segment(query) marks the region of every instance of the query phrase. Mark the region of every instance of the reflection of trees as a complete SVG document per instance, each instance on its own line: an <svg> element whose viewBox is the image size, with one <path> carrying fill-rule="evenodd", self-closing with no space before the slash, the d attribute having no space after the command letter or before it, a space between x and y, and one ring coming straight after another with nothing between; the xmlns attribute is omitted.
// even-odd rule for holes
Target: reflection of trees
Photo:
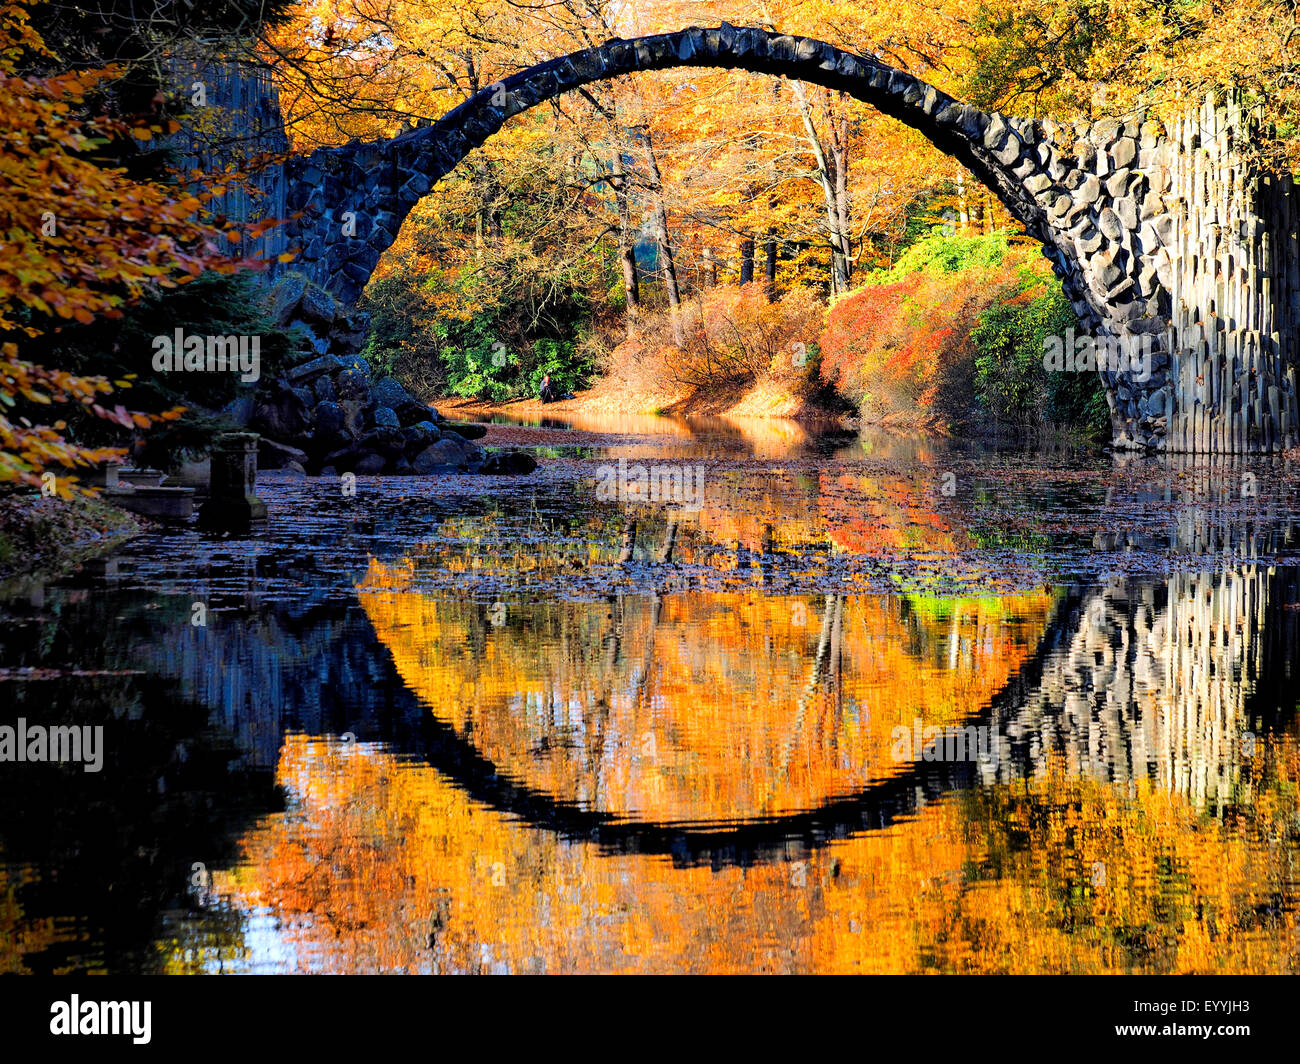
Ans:
<svg viewBox="0 0 1300 1064"><path fill-rule="evenodd" d="M266 939L272 938L289 966L319 971L853 971L894 972L1295 971L1295 905L1260 906L1259 898L1294 898L1295 786L1300 770L1294 735L1267 745L1253 773L1276 774L1289 801L1257 805L1227 823L1200 817L1181 799L1144 780L1122 789L1053 766L1032 782L981 789L931 808L892 831L850 837L798 860L753 866L685 867L638 855L609 856L584 842L565 842L477 805L440 773L363 746L349 750L297 736L286 743L280 773L292 806L245 835L243 863L215 883L221 899L239 910L270 912L277 928L244 955L227 957L234 967L272 961ZM1290 831L1288 847L1274 842L1279 828ZM309 874L327 861L328 875Z"/></svg>
<svg viewBox="0 0 1300 1064"><path fill-rule="evenodd" d="M712 573L712 587L742 583L771 583L773 570L869 578L884 566L896 570L909 586L930 587L945 573L963 583L998 590L1008 583L1010 561L1001 558L994 573L986 564L961 554L973 545L960 516L942 512L932 485L919 478L860 473L811 474L771 470L756 478L751 470L706 466L699 507L631 502L586 505L545 520L529 513L499 508L447 518L429 539L405 555L427 586L451 586L462 573L484 583L566 590L566 586L586 591L629 579L614 566L676 563L657 578L657 586L682 585L687 571ZM1021 588L1041 583L1041 563L1027 557L1014 564ZM638 571L638 587L649 576Z"/></svg>
<svg viewBox="0 0 1300 1064"><path fill-rule="evenodd" d="M668 821L727 820L815 807L831 795L849 793L898 768L889 755L892 728L919 716L928 723L952 723L974 714L1029 656L1046 626L1053 598L1046 594L999 600L948 600L945 609L893 596L767 597L756 592L612 597L611 601L511 605L500 628L480 603L403 590L408 570L374 564L361 600L406 683L438 718L449 723L502 771L552 795L592 808Z"/></svg>
<svg viewBox="0 0 1300 1064"><path fill-rule="evenodd" d="M1041 637L1049 640L1041 679L997 720L1014 756L1001 780L918 805L914 816L757 864L683 865L549 832L477 803L453 777L364 745L350 748L294 736L283 746L279 774L291 805L244 835L242 862L215 882L218 898L241 913L262 913L275 927L222 957L231 967L256 966L268 941L309 970L506 971L1295 971L1297 946L1294 852L1300 844L1300 757L1294 717L1270 715L1268 699L1290 697L1276 678L1295 657L1295 576L1261 567L1225 576L1177 576L1160 585L1117 582L1082 602L1081 617L1045 623L1046 602L841 597L765 598L757 594L617 596L606 602L511 606L499 627L482 604L403 591L405 570L373 566L362 601L404 678L429 709L493 758L504 773L605 808L646 808L662 814L731 816L746 808L794 807L856 780L854 755L887 749L873 727L891 708L919 706L927 720L961 719L987 700L990 670L1004 670ZM1227 742L1232 725L1247 723L1259 739L1252 759ZM646 780L649 752L668 766L657 797ZM845 722L858 725L859 747L845 740ZM794 624L792 601L805 604L804 624Z"/></svg>

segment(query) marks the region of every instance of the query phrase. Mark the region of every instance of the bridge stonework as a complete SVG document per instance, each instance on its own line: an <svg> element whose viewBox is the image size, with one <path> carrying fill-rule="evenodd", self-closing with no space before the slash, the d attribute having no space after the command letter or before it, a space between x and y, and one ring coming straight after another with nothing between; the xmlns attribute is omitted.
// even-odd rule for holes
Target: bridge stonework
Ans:
<svg viewBox="0 0 1300 1064"><path fill-rule="evenodd" d="M1296 362L1300 321L1300 209L1289 179L1269 177L1247 150L1258 124L1234 102L1207 102L1169 129L1138 117L1071 126L988 113L953 99L909 74L815 40L725 24L628 40L619 39L524 70L480 92L432 124L387 140L318 150L286 164L286 208L301 215L285 231L302 252L289 269L303 272L346 302L356 301L414 203L515 114L585 84L634 72L693 66L730 68L797 79L842 91L915 128L986 184L1045 250L1086 332L1098 343L1129 354L1099 367L1111 410L1114 445L1120 449L1239 453L1279 451L1297 444Z"/></svg>

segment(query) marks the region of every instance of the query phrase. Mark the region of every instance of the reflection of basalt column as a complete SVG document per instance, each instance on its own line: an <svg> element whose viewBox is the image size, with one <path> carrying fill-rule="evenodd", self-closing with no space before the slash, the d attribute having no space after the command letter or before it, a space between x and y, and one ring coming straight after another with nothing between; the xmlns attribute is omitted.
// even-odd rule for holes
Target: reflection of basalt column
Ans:
<svg viewBox="0 0 1300 1064"><path fill-rule="evenodd" d="M1070 770L1108 781L1148 778L1204 808L1226 801L1240 781L1243 759L1250 756L1246 704L1262 671L1261 646L1273 569L1250 565L1228 573L1172 574L1163 588L1122 579L1115 580L1083 602L1078 627L1047 664L1038 687L1021 703L1004 712L993 723L1012 745L1015 756L998 766L997 776L1004 781L1045 772L1049 756L1064 756Z"/></svg>
<svg viewBox="0 0 1300 1064"><path fill-rule="evenodd" d="M1159 783L1170 790L1186 795L1198 806L1217 804L1231 797L1244 757L1252 753L1242 745L1249 726L1245 709L1261 670L1261 645L1272 569L1251 565L1234 572L1211 574L1175 574L1169 578L1168 611L1164 634L1165 670L1162 686L1165 695L1158 704L1158 747L1151 752Z"/></svg>
<svg viewBox="0 0 1300 1064"><path fill-rule="evenodd" d="M258 435L253 433L227 433L219 437L212 451L210 497L200 510L200 525L210 530L238 531L267 518L267 506L256 494L257 449Z"/></svg>

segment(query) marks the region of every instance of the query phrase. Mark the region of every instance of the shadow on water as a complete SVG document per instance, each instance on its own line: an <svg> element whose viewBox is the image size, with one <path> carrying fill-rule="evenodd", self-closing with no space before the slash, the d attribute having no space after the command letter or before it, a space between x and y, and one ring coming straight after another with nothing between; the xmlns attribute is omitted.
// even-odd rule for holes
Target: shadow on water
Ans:
<svg viewBox="0 0 1300 1064"><path fill-rule="evenodd" d="M244 749L214 721L212 707L185 700L178 683L87 659L86 631L102 631L107 619L100 610L93 629L85 612L62 610L71 627L31 619L5 632L6 662L21 662L36 648L38 661L60 655L65 641L77 643L80 669L97 677L7 672L1 681L8 725L102 728L102 763L96 772L81 763L52 764L6 763L0 775L0 805L5 812L0 841L0 970L46 974L160 970L164 959L157 946L167 921L182 923L201 911L190 888L199 866L214 868L238 859L237 837L260 817L284 808L272 769L249 767ZM241 922L234 914L203 914L204 933L218 949L240 941ZM24 634L38 637L44 645L22 647Z"/></svg>

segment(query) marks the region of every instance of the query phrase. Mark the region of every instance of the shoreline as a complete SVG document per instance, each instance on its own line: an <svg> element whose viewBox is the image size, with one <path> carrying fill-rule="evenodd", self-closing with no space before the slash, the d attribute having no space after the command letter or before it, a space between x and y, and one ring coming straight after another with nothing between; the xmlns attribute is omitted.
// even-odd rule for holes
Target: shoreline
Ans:
<svg viewBox="0 0 1300 1064"><path fill-rule="evenodd" d="M838 409L810 398L798 396L778 387L761 385L743 392L733 389L690 393L629 391L602 381L593 387L576 393L573 398L544 403L532 397L498 402L483 399L439 396L428 404L447 418L469 420L501 416L529 420L540 418L591 415L641 417L705 417L768 418L798 422L802 424L852 428L858 421L858 414L846 408Z"/></svg>
<svg viewBox="0 0 1300 1064"><path fill-rule="evenodd" d="M100 499L78 495L69 500L14 493L0 499L0 591L13 581L36 577L50 578L61 575L141 534L147 528L143 520Z"/></svg>

